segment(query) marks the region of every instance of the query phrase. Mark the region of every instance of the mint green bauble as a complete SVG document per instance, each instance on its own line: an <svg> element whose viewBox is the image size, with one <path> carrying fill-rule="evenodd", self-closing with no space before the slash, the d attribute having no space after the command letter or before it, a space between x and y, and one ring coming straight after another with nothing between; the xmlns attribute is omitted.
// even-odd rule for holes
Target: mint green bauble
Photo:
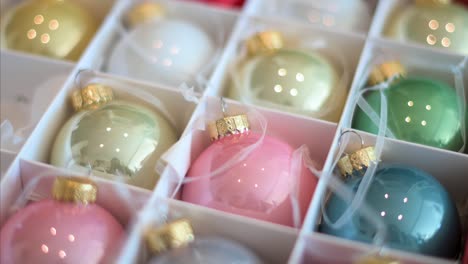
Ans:
<svg viewBox="0 0 468 264"><path fill-rule="evenodd" d="M396 81L384 92L388 101L388 118L387 123L388 127L398 139L426 145L434 147L456 151L460 150L463 144L463 140L461 134L462 124L461 120L465 116L461 116L459 110L459 99L454 89L448 85L439 81L429 79L412 77L410 78L402 78ZM376 134L378 133L378 128L362 110L358 108L355 113L353 121L353 128ZM373 91L365 94L365 99L378 114L380 113L380 105L381 99L379 91Z"/></svg>
<svg viewBox="0 0 468 264"><path fill-rule="evenodd" d="M136 103L124 100L109 100L102 102L104 97L100 85L90 85L81 91L83 103L92 102L86 106L77 106L74 100L74 106L77 111L63 126L57 135L52 150L50 163L55 166L67 168L85 174L92 170L92 175L152 190L160 178L155 169L159 157L177 141L176 131L170 122L158 111L144 105L140 102Z"/></svg>
<svg viewBox="0 0 468 264"><path fill-rule="evenodd" d="M340 83L337 71L332 63L324 56L317 52L298 49L279 47L271 48L272 43L261 43L250 52L249 56L240 63L237 67L228 93L228 97L244 102L279 110L322 119L338 123L347 95L347 88ZM279 38L279 32L264 32L257 35L265 42L267 37L273 37Z"/></svg>

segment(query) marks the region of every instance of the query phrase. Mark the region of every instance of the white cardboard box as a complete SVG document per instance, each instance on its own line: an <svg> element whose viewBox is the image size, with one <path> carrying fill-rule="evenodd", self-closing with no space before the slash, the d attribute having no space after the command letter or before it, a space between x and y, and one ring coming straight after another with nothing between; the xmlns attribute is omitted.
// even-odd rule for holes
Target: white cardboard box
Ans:
<svg viewBox="0 0 468 264"><path fill-rule="evenodd" d="M400 0L396 3L382 0L368 1L373 14L369 32L349 33L286 20L276 21L265 16L262 7L266 0L250 0L240 12L172 0L159 1L180 8L182 14L189 14L192 8L194 18L209 14L223 21L219 24L209 28L210 33L220 26L224 28L221 51L216 67L212 71L208 86L198 103L188 102L177 88L100 73L106 62L106 56L116 40L115 24L132 3L128 0L104 1L76 0L92 7L93 13L102 20L102 25L86 51L70 73L71 64L5 50L2 51L2 97L4 89L4 68L15 73L19 70L8 63L4 66L3 62L14 58L19 67L37 62L41 65L54 65L60 69L68 67L68 75L61 89L51 97L51 101L34 130L0 182L1 211L0 224L7 218L7 209L18 197L24 187L35 175L43 173L57 175L74 173L47 165L51 145L58 130L72 112L67 100L70 91L76 87L75 76L83 69L92 69L98 71L89 75L117 84L117 96L123 96L130 86L144 90L158 97L172 115L178 130L186 142L177 151L180 155L179 170L186 171L190 163L209 143L207 135L201 131L188 137L200 116L208 115L207 109L218 102L217 96L223 96L228 80L228 70L236 55L243 40L258 28L272 27L308 38L323 38L344 52L351 76L348 86L350 95L355 94L363 85L371 64L382 54L399 58L408 65L411 72L436 77L453 84L453 75L445 68L461 64L466 95L468 92L468 56L382 38L382 31L391 8L395 4L409 4L404 0ZM121 255L120 264L137 261L141 253L138 246L141 241L141 231L152 221L160 221L160 203L165 204L171 217L187 217L192 220L197 235L219 235L238 241L251 248L267 263L350 263L358 258L377 251L370 245L353 242L315 232L320 216L320 203L327 191L327 183L338 146L339 133L345 129L352 114L351 95L347 102L341 122L337 124L255 106L269 121L268 133L283 139L295 147L306 144L322 168L324 173L318 184L305 221L300 230L212 210L169 198L176 186L170 181L170 171L166 170L153 192L96 178L100 191L98 203L115 215L122 224L126 225L129 237ZM399 162L418 167L432 174L444 185L455 200L459 202L468 196L468 155L424 146L387 138L382 158L389 162ZM383 248L383 252L405 263L454 263L454 260L445 260ZM116 186L124 187L127 193L138 202L132 203L116 192ZM239 111L245 108L237 102L226 99L230 111ZM375 143L375 136L362 132L366 144ZM21 76L13 76L10 82L16 86L21 85ZM5 1L0 1L3 10L19 1ZM2 155L2 173L6 162L13 157ZM36 74L49 80L51 74Z"/></svg>

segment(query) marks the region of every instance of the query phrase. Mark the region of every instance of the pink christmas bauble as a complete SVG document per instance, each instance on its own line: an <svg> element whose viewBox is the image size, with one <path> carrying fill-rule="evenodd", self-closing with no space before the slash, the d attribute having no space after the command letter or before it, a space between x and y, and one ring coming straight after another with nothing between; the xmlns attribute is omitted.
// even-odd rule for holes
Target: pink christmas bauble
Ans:
<svg viewBox="0 0 468 264"><path fill-rule="evenodd" d="M239 8L243 6L244 2L244 0L199 0L197 1L204 2L210 4L217 5L222 7Z"/></svg>
<svg viewBox="0 0 468 264"><path fill-rule="evenodd" d="M292 175L291 171L293 148L288 144L271 136L265 136L261 144L251 152L246 159L237 163L222 173L209 178L204 177L184 185L182 195L184 201L228 212L284 225L293 226L293 212L291 202L291 194L296 192L302 220L305 215L311 198L316 186L317 180L307 169L302 168L300 175ZM207 175L227 162L243 149L250 146L261 137L256 133L250 132L237 135L228 136L214 142L199 156L191 166L187 178Z"/></svg>
<svg viewBox="0 0 468 264"><path fill-rule="evenodd" d="M115 256L123 239L123 228L111 214L96 204L87 205L61 202L53 200L43 200L28 205L9 218L2 228L0 236L0 263L4 264L21 263L101 263L109 263L110 259Z"/></svg>

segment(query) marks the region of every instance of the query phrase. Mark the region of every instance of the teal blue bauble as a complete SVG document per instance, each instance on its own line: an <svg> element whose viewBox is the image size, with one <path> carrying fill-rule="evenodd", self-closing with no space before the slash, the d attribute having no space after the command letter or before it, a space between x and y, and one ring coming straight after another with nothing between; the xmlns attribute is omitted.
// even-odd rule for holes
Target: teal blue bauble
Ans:
<svg viewBox="0 0 468 264"><path fill-rule="evenodd" d="M421 254L445 258L456 258L460 252L461 228L460 222L456 207L449 194L437 180L422 170L406 166L396 165L380 165L376 172L375 177L365 197L365 203L372 209L374 216L382 219L387 228L385 243L385 247ZM319 228L320 232L347 239L369 243L372 242L377 230L368 220L357 212L348 223L338 229L334 229L324 221ZM350 203L333 194L327 202L326 211L330 220L334 222L343 214ZM347 178L345 184L356 193L362 179L362 175L355 175Z"/></svg>

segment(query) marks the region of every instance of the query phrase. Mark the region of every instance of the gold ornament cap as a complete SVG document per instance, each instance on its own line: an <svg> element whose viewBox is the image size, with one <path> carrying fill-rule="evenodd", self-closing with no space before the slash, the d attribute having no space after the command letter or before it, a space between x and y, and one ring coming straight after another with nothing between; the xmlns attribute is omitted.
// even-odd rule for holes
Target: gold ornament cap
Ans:
<svg viewBox="0 0 468 264"><path fill-rule="evenodd" d="M339 160L338 165L339 170L343 177L347 178L353 176L362 176L370 165L373 162L377 161L374 151L374 147L367 147L359 150L351 154L347 154Z"/></svg>
<svg viewBox="0 0 468 264"><path fill-rule="evenodd" d="M95 109L104 104L109 102L113 100L113 92L111 88L107 86L99 84L90 84L85 87L80 89L73 92L71 98L73 108L77 111L91 109Z"/></svg>
<svg viewBox="0 0 468 264"><path fill-rule="evenodd" d="M89 179L77 177L56 177L53 186L52 194L54 199L60 201L67 202L82 203L84 204L93 203L96 201L97 193L97 187L95 183Z"/></svg>
<svg viewBox="0 0 468 264"><path fill-rule="evenodd" d="M240 134L244 133L250 130L250 125L247 118L246 114L240 114L242 115L227 116L220 119L214 122L208 124L208 130L212 141L213 140L217 140L222 138L226 136Z"/></svg>
<svg viewBox="0 0 468 264"><path fill-rule="evenodd" d="M416 4L416 5L421 6L435 6L448 5L452 3L452 0L415 0Z"/></svg>
<svg viewBox="0 0 468 264"><path fill-rule="evenodd" d="M128 28L132 28L140 24L145 23L154 19L164 17L166 12L163 6L157 3L152 2L148 1L137 4L130 9L127 13L125 17L125 23Z"/></svg>
<svg viewBox="0 0 468 264"><path fill-rule="evenodd" d="M377 256L367 256L355 262L355 264L400 264L400 262L394 259L389 257Z"/></svg>
<svg viewBox="0 0 468 264"><path fill-rule="evenodd" d="M270 30L272 31L265 31L257 33L248 39L246 40L246 44L247 51L249 56L254 56L260 54L269 53L274 52L284 47L284 39L282 33L276 31Z"/></svg>
<svg viewBox="0 0 468 264"><path fill-rule="evenodd" d="M370 85L375 85L383 82L395 76L406 76L406 71L404 67L400 62L396 61L388 61L377 66L372 70L369 76L368 83Z"/></svg>
<svg viewBox="0 0 468 264"><path fill-rule="evenodd" d="M187 245L195 240L195 238L192 226L188 219L179 219L164 226L160 228L156 229L151 229L146 232L145 237L149 250L154 254L159 254L169 250L183 247Z"/></svg>

